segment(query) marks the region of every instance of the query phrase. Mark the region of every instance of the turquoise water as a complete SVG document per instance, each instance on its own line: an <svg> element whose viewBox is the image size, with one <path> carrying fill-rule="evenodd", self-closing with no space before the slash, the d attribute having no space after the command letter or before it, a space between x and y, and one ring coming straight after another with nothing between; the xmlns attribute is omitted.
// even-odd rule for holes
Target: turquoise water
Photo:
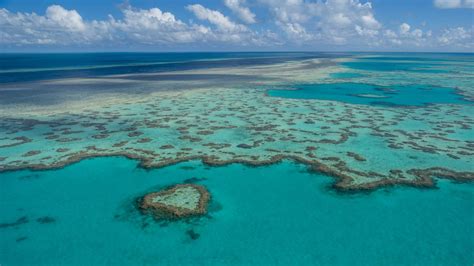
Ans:
<svg viewBox="0 0 474 266"><path fill-rule="evenodd" d="M429 64L425 62L423 63L417 63L395 62L391 62L369 61L362 60L355 62L348 62L341 64L353 69L371 71L407 71L429 73L447 73L447 70L437 69L432 69L433 64Z"/></svg>
<svg viewBox="0 0 474 266"><path fill-rule="evenodd" d="M427 58L427 60L421 60L417 57L403 57L399 60L400 57L382 57L360 58L356 61L345 62L341 64L352 69L370 71L406 71L410 72L431 73L447 73L448 71L444 69L436 68L440 66L440 60L442 61L446 58L434 58Z"/></svg>
<svg viewBox="0 0 474 266"><path fill-rule="evenodd" d="M426 85L395 86L389 87L377 86L369 84L359 83L324 83L322 84L309 84L293 85L291 90L279 89L272 89L267 92L270 96L287 98L308 99L333 100L355 104L394 106L419 106L429 104L465 104L469 102L463 100L461 96L456 94L454 90L449 88L439 88Z"/></svg>
<svg viewBox="0 0 474 266"><path fill-rule="evenodd" d="M2 265L36 264L40 265L63 264L73 265L106 264L134 265L143 264L177 265L181 264L204 265L246 264L315 265L471 265L474 260L474 184L457 184L444 180L438 182L439 189L422 189L402 187L382 189L369 193L341 194L331 189L332 179L326 176L308 172L305 166L287 162L265 167L252 168L236 164L223 167L207 167L198 162L189 162L149 171L136 167L138 162L118 157L87 159L59 170L33 172L29 171L0 173L1 220L0 235L0 260ZM195 181L208 187L213 199L210 216L187 222L157 223L139 214L134 208L135 198L145 193L172 184L184 182L192 177ZM13 226L4 225L25 216L24 223ZM49 223L40 223L36 219L47 216L55 220ZM192 230L201 236L193 241L187 233Z"/></svg>
<svg viewBox="0 0 474 266"><path fill-rule="evenodd" d="M347 72L339 72L337 73L332 73L329 75L333 78L338 79L343 79L358 78L363 76L363 75L359 73Z"/></svg>
<svg viewBox="0 0 474 266"><path fill-rule="evenodd" d="M155 166L185 158L205 155L222 160L264 163L279 155L326 163L340 174L350 174L353 185L373 184L385 179L412 182L418 177L409 170L442 167L454 174L472 177L473 104L461 98L472 98L474 57L470 54L384 54L258 53L113 53L109 54L0 54L0 110L0 142L0 170L47 166L75 159L77 154L126 154L146 159ZM474 183L457 183L441 179L433 189L406 187L379 188L371 192L340 193L332 187L334 180L326 175L308 172L306 166L287 161L269 166L252 168L237 164L220 167L209 167L196 160L150 171L140 168L138 162L120 157L104 157L85 160L57 170L37 171L18 170L0 173L0 265L138 265L143 264L180 265L471 265L474 261ZM203 218L174 222L158 222L136 211L136 200L142 195L174 184L194 182L207 186L212 196L209 214ZM284 98L333 100L329 102L288 100ZM418 108L376 108L379 106L414 106ZM267 97L260 88L269 89L269 95L282 98Z"/></svg>
<svg viewBox="0 0 474 266"><path fill-rule="evenodd" d="M448 73L451 71L445 67L452 62L462 62L470 64L466 67L472 68L473 57L470 53L465 54L461 53L458 54L438 53L380 53L378 54L371 54L367 57L358 57L357 60L342 63L342 65L352 69L365 71L386 72L402 72L425 73L437 74Z"/></svg>

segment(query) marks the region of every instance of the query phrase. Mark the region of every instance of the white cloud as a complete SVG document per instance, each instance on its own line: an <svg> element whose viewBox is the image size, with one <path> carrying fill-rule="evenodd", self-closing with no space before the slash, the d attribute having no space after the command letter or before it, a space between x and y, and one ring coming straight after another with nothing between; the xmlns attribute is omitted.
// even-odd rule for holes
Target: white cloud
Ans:
<svg viewBox="0 0 474 266"><path fill-rule="evenodd" d="M397 34L392 30L385 30L383 34L383 35L385 39L389 44L400 45L402 44L402 42L399 38Z"/></svg>
<svg viewBox="0 0 474 266"><path fill-rule="evenodd" d="M440 8L457 8L461 7L461 0L434 0L434 3L435 7Z"/></svg>
<svg viewBox="0 0 474 266"><path fill-rule="evenodd" d="M256 18L255 20L256 15L248 8L242 5L246 4L245 3L245 0L224 0L224 4L230 9L243 21L248 24L251 24L256 23Z"/></svg>
<svg viewBox="0 0 474 266"><path fill-rule="evenodd" d="M458 46L466 48L474 48L474 39L473 41L474 28L471 28L471 30L464 29L463 27L457 27L455 28L449 28L444 30L442 34L438 37L438 42L443 46Z"/></svg>
<svg viewBox="0 0 474 266"><path fill-rule="evenodd" d="M81 16L77 12L76 10L67 10L62 7L58 5L52 5L47 8L46 13L46 17L52 21L68 29L76 31L83 31L86 27Z"/></svg>
<svg viewBox="0 0 474 266"><path fill-rule="evenodd" d="M381 27L381 25L374 17L372 13L369 13L369 14L361 16L361 20L366 27L370 29L377 29Z"/></svg>
<svg viewBox="0 0 474 266"><path fill-rule="evenodd" d="M293 23L289 22L283 22L277 21L276 23L293 41L297 42L308 41L314 38L314 36L313 36L306 31L305 27L304 27L300 24L296 22Z"/></svg>
<svg viewBox="0 0 474 266"><path fill-rule="evenodd" d="M474 8L474 0L434 0L434 6L438 8L444 9L463 8Z"/></svg>
<svg viewBox="0 0 474 266"><path fill-rule="evenodd" d="M383 31L383 35L384 39L381 41L383 42L390 46L390 45L410 47L426 47L433 46L431 37L433 32L429 31L425 32L423 30L416 28L412 30L412 26L407 23L402 23L398 28L397 32L391 29L387 29Z"/></svg>
<svg viewBox="0 0 474 266"><path fill-rule="evenodd" d="M243 25L235 23L219 12L205 8L199 5L195 5L187 7L200 19L205 20L216 26L216 30L203 25L191 23L186 23L178 19L171 12L164 12L158 8L144 9L137 9L127 6L122 10L123 18L117 19L111 16L106 20L99 20L85 21L76 10L69 10L57 5L53 5L47 8L44 16L33 13L13 13L5 9L0 9L0 44L12 46L41 45L81 46L93 44L104 46L111 44L125 44L159 45L230 42L241 46L252 45L266 45L265 38L274 38L269 30L264 33L251 31Z"/></svg>
<svg viewBox="0 0 474 266"><path fill-rule="evenodd" d="M72 44L76 43L85 44L90 43L105 38L107 35L96 34L95 31L100 31L100 24L94 21L88 24L84 21L77 11L73 10L67 10L58 5L54 5L47 8L45 16L41 16L34 13L12 13L5 9L0 9L0 43L7 44L22 45L45 44Z"/></svg>
<svg viewBox="0 0 474 266"><path fill-rule="evenodd" d="M167 12L163 12L158 8L152 8L148 10L127 8L123 10L123 14L124 18L121 20L116 20L112 17L108 22L109 28L119 32L127 38L143 43L147 43L151 44L156 43L186 43L195 41L202 39L209 38L211 34L211 30L203 26L197 25L189 25L175 18L174 14Z"/></svg>
<svg viewBox="0 0 474 266"><path fill-rule="evenodd" d="M379 34L379 31L377 30L373 30L368 28L364 28L356 24L355 29L358 34L358 35L363 36L370 37L374 37Z"/></svg>
<svg viewBox="0 0 474 266"><path fill-rule="evenodd" d="M319 18L318 26L324 38L335 40L338 44L345 44L348 40L364 42L373 45L377 43L374 37L379 34L379 30L382 26L375 17L373 11L371 3L367 2L363 4L358 1L360 0L329 0L325 2L318 2L319 4L317 11Z"/></svg>
<svg viewBox="0 0 474 266"><path fill-rule="evenodd" d="M343 45L349 44L353 45L395 47L436 47L436 34L429 30L425 30L403 23L394 29L384 27L377 19L371 2L362 2L358 0L327 0L315 1L293 0L259 0L263 5L267 6L276 24L287 37L287 42L298 42L310 45L316 43ZM468 38L453 38L453 31L442 33L447 39L459 42L467 42ZM474 0L463 0L460 4L465 6L469 2L474 2ZM458 36L463 36L459 32Z"/></svg>
<svg viewBox="0 0 474 266"><path fill-rule="evenodd" d="M0 8L0 46L7 48L20 46L31 47L49 46L92 47L110 47L119 48L145 45L159 49L161 47L178 47L206 45L206 47L219 46L223 43L236 47L248 46L253 47L273 47L281 45L292 48L296 45L316 49L324 45L350 45L350 47L366 47L378 46L386 48L395 47L405 48L416 47L435 48L444 47L443 49L457 47L461 50L473 49L473 28L456 27L433 32L424 25L422 29L405 23L392 28L385 27L377 20L372 5L368 2L362 3L358 0L336 0L318 1L296 0L258 0L262 6L266 7L271 17L269 21L281 30L277 33L271 31L265 22L257 23L250 28L242 24L233 21L218 10L212 10L198 4L186 6L198 19L198 22L180 20L173 13L163 11L159 8L139 9L128 6L122 9L122 15L116 18L111 16L103 20L86 20L75 10L69 10L57 5L48 6L43 15L32 13L14 13L4 8ZM229 4L243 8L244 1L240 0Z"/></svg>
<svg viewBox="0 0 474 266"><path fill-rule="evenodd" d="M343 13L339 13L332 15L329 19L329 21L336 27L346 27L351 24L351 20L344 14Z"/></svg>
<svg viewBox="0 0 474 266"><path fill-rule="evenodd" d="M316 1L313 2L300 0L260 0L260 2L268 6L269 10L273 14L277 24L288 36L291 41L309 41L316 40L330 44L345 44L349 39L354 40L359 38L359 40L368 43L369 40L379 34L379 30L382 26L380 22L375 18L371 3L362 3L358 0L338 0ZM374 39L369 42L375 44Z"/></svg>
<svg viewBox="0 0 474 266"><path fill-rule="evenodd" d="M192 12L198 19L202 20L206 20L215 25L219 29L223 31L232 32L239 32L248 30L244 25L238 24L233 22L227 17L218 11L209 9L199 4L195 4L193 5L189 5L185 7Z"/></svg>
<svg viewBox="0 0 474 266"><path fill-rule="evenodd" d="M418 39L422 37L423 35L423 31L420 29L416 29L411 32L411 33L413 37Z"/></svg>
<svg viewBox="0 0 474 266"><path fill-rule="evenodd" d="M402 23L399 27L399 30L400 34L407 34L409 31L411 27L410 25L406 23Z"/></svg>

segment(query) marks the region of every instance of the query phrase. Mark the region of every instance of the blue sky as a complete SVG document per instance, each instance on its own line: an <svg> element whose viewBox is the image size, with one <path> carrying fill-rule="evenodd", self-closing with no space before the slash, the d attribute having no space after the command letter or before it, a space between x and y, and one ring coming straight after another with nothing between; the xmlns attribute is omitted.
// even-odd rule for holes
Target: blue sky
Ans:
<svg viewBox="0 0 474 266"><path fill-rule="evenodd" d="M227 51L309 50L316 51L448 51L472 52L474 47L473 41L474 27L474 0L245 0L183 0L179 1L161 0L132 0L126 1L104 0L0 0L0 52L19 51Z"/></svg>

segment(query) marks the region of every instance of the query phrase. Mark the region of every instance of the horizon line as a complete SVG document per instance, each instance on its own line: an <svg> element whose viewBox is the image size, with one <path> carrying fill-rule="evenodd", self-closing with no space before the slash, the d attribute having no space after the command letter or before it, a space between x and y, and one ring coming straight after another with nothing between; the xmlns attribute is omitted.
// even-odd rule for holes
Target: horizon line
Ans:
<svg viewBox="0 0 474 266"><path fill-rule="evenodd" d="M474 51L389 51L391 50L383 51L330 51L298 50L290 50L286 51L282 50L272 50L268 51L252 50L247 51L231 50L222 50L212 51L208 50L196 51L189 51L185 50L181 51L149 51L145 50L125 51L104 51L98 50L100 51L0 51L0 54L74 54L72 53L81 54L100 54L129 53L167 53L171 54L172 53L414 53L437 54L474 54Z"/></svg>

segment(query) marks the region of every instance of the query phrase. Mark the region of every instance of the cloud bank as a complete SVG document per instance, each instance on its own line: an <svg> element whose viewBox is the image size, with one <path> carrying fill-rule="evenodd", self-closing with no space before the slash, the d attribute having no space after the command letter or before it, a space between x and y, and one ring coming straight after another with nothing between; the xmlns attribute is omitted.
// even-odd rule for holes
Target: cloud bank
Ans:
<svg viewBox="0 0 474 266"><path fill-rule="evenodd" d="M222 0L227 10L214 10L199 4L193 4L183 7L195 18L188 21L181 20L171 13L162 10L158 7L147 9L140 9L129 6L122 8L120 19L110 15L105 20L86 20L75 10L69 10L57 5L50 5L43 14L12 12L4 8L0 9L0 46L5 47L105 47L116 45L127 47L137 45L154 48L169 47L177 45L185 45L218 46L223 44L233 47L247 47L261 49L268 47L293 47L309 49L313 47L362 47L367 49L418 48L444 48L466 50L473 49L473 27L469 28L458 27L448 28L436 33L414 27L405 22L397 26L389 28L377 20L372 3L355 0L338 0L316 1L292 0L258 0L253 4L258 6L272 19L267 19L266 23L261 23L256 13L251 10L246 0ZM474 0L435 0L434 5L440 8L448 8L469 7L473 5Z"/></svg>
<svg viewBox="0 0 474 266"><path fill-rule="evenodd" d="M443 9L466 8L469 8L474 9L474 0L434 0L434 3L435 7Z"/></svg>

